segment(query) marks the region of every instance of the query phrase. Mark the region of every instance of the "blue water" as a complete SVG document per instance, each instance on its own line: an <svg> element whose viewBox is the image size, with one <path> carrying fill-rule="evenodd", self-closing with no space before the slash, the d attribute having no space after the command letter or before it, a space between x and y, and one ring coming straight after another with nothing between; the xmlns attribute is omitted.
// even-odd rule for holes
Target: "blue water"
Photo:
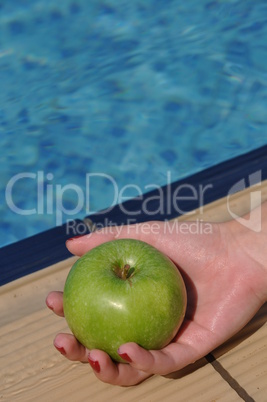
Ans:
<svg viewBox="0 0 267 402"><path fill-rule="evenodd" d="M0 245L5 245L52 227L67 219L81 217L114 204L120 199L135 196L169 180L173 181L265 144L267 135L267 0L168 1L84 0L13 0L0 2L0 143L1 147L0 164L1 171L0 184ZM89 176L90 182L86 190L86 180Z"/></svg>

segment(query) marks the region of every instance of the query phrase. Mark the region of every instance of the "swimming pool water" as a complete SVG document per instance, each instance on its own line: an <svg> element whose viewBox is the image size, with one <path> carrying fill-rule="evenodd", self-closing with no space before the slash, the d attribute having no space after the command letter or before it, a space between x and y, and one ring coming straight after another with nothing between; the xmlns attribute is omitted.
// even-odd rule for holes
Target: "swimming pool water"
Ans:
<svg viewBox="0 0 267 402"><path fill-rule="evenodd" d="M8 244L56 225L59 211L63 219L82 217L117 202L114 186L119 190L124 189L123 196L132 197L150 189L152 185L163 185L169 180L173 181L265 144L267 136L267 4L265 0L198 1L122 0L65 0L59 3L52 0L14 0L10 2L0 1L0 142L1 146L0 165L1 170L0 185L1 204L0 209L0 245ZM90 177L89 200L78 205L78 198L86 197L86 180Z"/></svg>

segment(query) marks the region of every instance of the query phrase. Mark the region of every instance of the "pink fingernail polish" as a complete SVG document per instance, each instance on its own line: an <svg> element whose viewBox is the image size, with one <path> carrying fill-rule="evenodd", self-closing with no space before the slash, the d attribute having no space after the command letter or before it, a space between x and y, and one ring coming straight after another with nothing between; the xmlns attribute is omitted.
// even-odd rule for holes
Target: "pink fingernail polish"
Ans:
<svg viewBox="0 0 267 402"><path fill-rule="evenodd" d="M61 347L54 345L57 350L63 355L65 356L66 355L66 351L65 351L64 347Z"/></svg>
<svg viewBox="0 0 267 402"><path fill-rule="evenodd" d="M100 365L98 361L96 360L91 359L89 354L88 359L88 361L92 368L96 373L100 373Z"/></svg>
<svg viewBox="0 0 267 402"><path fill-rule="evenodd" d="M133 362L132 361L132 360L128 355L127 353L120 353L118 349L118 353L121 358L129 363Z"/></svg>
<svg viewBox="0 0 267 402"><path fill-rule="evenodd" d="M72 241L82 237L84 237L84 235L79 235L75 236L71 238L67 239L67 243L69 241Z"/></svg>
<svg viewBox="0 0 267 402"><path fill-rule="evenodd" d="M47 302L46 303L47 307L51 310L54 311L54 306L50 304Z"/></svg>

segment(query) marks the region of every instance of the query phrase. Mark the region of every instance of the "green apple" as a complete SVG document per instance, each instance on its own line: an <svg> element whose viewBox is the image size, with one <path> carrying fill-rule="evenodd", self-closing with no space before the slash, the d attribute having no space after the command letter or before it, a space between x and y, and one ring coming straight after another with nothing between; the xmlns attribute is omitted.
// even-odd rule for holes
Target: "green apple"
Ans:
<svg viewBox="0 0 267 402"><path fill-rule="evenodd" d="M185 286L180 273L172 261L158 250L145 242L132 239L119 239L99 245L84 255L75 263L70 271L65 284L63 298L64 313L69 327L79 342L89 349L100 349L106 352L116 361L122 361L117 351L120 345L129 342L134 342L146 349L160 349L170 343L176 334L184 318L187 299Z"/></svg>

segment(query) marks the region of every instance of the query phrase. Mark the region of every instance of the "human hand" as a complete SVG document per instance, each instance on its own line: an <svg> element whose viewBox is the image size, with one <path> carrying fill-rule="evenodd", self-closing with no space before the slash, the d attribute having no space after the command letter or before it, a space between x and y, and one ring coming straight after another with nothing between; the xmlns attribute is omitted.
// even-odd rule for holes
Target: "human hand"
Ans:
<svg viewBox="0 0 267 402"><path fill-rule="evenodd" d="M122 345L119 349L120 353L129 364L115 363L105 352L98 350L89 351L84 347L70 334L58 334L54 341L55 347L69 359L85 362L89 361L99 379L105 382L113 384L127 386L136 384L154 374L165 375L178 370L199 359L227 340L242 328L254 315L267 298L262 282L263 268L243 246L240 238L244 238L246 245L246 239L241 232L236 237L236 230L230 223L224 224L209 224L209 232L196 234L192 226L194 222L181 223L175 222L174 227L165 222L150 222L142 224L120 227L118 231L113 227L88 235L68 241L67 246L72 253L79 256L102 243L117 238L134 238L147 242L169 256L179 268L186 284L188 299L187 311L184 322L173 342L161 350L145 350L133 342ZM62 292L51 292L48 296L46 301L48 306L59 316L64 316Z"/></svg>

